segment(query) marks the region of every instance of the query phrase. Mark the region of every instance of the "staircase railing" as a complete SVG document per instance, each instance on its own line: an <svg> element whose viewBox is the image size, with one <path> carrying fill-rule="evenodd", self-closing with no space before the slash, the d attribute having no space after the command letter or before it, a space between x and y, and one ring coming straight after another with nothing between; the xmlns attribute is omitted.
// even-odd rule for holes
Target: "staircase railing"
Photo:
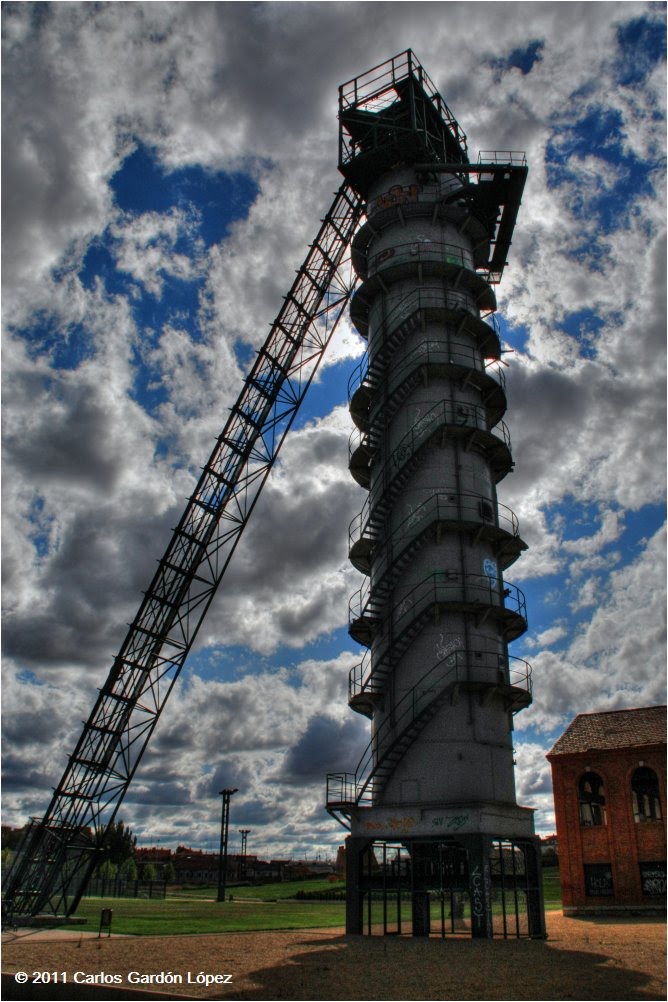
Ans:
<svg viewBox="0 0 668 1002"><path fill-rule="evenodd" d="M370 806L374 796L373 780L390 760L385 779L394 768L391 762L392 752L401 741L402 752L412 743L421 729L420 725L427 716L436 711L455 684L469 682L474 670L469 653L457 650L438 661L402 699L398 701L391 714L386 717L364 750L354 773L332 773L327 776L327 806L347 805ZM524 661L521 667L516 668L513 683L517 688L522 681L530 693L530 666ZM510 685L509 669L496 663L495 670L501 673L496 684Z"/></svg>
<svg viewBox="0 0 668 1002"><path fill-rule="evenodd" d="M431 525L437 522L453 522L492 527L515 540L520 540L518 519L511 509L486 496L473 492L454 492L444 491L433 495L408 514L394 529L381 537L380 529L370 522L370 502L368 496L360 513L354 517L349 526L349 550L352 551L355 545L364 538L379 551L392 550L392 559L400 557L404 549L408 546ZM382 562L374 567L374 576L380 581L384 573Z"/></svg>
<svg viewBox="0 0 668 1002"><path fill-rule="evenodd" d="M508 684L512 687L525 688L530 692L531 675L532 671L530 664L526 660L511 655L505 656L493 651L483 651L476 650L467 652L467 656L478 671L482 670L488 673L490 679L500 671L508 670ZM372 670L371 650L366 650L362 660L350 669L348 690L350 700L366 696L376 698L382 696L385 690L385 676Z"/></svg>
<svg viewBox="0 0 668 1002"><path fill-rule="evenodd" d="M392 451L383 468L383 475L387 479L386 488L416 453L424 445L441 429L445 428L451 433L474 439L477 433L487 436L487 444L496 446L503 456L499 461L501 469L509 470L512 466L510 432L504 421L500 421L491 429L486 407L477 404L440 400L417 420ZM349 440L349 461L352 473L356 466L355 454L362 450L369 454L369 461L377 446L374 436L354 427Z"/></svg>
<svg viewBox="0 0 668 1002"><path fill-rule="evenodd" d="M432 366L444 365L455 366L464 369L471 369L482 375L486 375L493 379L504 392L506 385L505 374L500 363L485 364L478 349L470 343L453 340L427 340L417 345L401 359L399 364L392 369L387 385L387 394L392 394L412 373L417 368L423 365ZM369 381L368 359L366 355L349 380L348 388L349 400L365 381Z"/></svg>
<svg viewBox="0 0 668 1002"><path fill-rule="evenodd" d="M526 618L526 601L522 591L499 576L459 572L454 569L430 572L424 579L415 585L389 610L385 610L385 602L376 600L375 595L371 596L371 586L368 577L359 589L352 594L349 601L349 622L365 618L375 619L382 613L392 620L395 638L405 622L413 619L427 606L437 603L445 604L462 603L508 608L518 615Z"/></svg>

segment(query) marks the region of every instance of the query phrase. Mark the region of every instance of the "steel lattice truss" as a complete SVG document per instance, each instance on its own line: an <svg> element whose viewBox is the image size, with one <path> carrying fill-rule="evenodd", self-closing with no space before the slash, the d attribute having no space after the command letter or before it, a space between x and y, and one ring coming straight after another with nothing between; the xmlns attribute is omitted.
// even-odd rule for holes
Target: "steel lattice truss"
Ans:
<svg viewBox="0 0 668 1002"><path fill-rule="evenodd" d="M154 576L76 746L44 817L31 823L5 885L5 905L16 916L46 911L68 914L75 910L94 864L103 830L114 818L241 535L336 326L355 288L346 260L350 241L362 214L362 198L346 183L341 186L246 381Z"/></svg>

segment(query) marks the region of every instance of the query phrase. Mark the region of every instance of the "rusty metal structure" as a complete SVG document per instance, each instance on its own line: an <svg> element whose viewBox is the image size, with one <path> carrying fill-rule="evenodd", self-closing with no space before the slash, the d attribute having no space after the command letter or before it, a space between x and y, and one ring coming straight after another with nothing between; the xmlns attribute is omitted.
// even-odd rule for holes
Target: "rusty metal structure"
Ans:
<svg viewBox="0 0 668 1002"><path fill-rule="evenodd" d="M346 182L340 187L245 383L146 592L44 815L31 821L4 885L3 907L14 922L43 912L68 915L75 911L89 877L100 858L105 827L113 821L245 527L352 292L348 258L350 242L363 212L362 198Z"/></svg>

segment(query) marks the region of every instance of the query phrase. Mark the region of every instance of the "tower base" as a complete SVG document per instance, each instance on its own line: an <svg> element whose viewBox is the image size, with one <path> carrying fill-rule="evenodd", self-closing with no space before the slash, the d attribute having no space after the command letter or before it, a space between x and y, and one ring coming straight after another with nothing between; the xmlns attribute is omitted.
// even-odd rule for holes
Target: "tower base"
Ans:
<svg viewBox="0 0 668 1002"><path fill-rule="evenodd" d="M457 814L459 829L446 822L440 830L422 834L404 809L402 821L411 831L398 835L382 830L381 819L370 820L387 809L358 809L352 821L352 834L346 841L347 910L346 931L350 934L380 935L453 936L480 938L546 938L539 839L533 835L533 823L528 810L508 805L508 814L515 814L515 831L509 831L511 818L496 817L498 830L472 830L471 818L463 808ZM360 833L360 828L376 829L376 838Z"/></svg>

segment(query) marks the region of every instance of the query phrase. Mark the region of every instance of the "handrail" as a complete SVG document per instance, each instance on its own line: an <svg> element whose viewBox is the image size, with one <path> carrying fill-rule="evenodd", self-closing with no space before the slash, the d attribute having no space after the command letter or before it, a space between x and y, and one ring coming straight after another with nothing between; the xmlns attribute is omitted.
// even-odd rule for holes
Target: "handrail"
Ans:
<svg viewBox="0 0 668 1002"><path fill-rule="evenodd" d="M385 561L396 560L434 522L456 521L490 527L507 534L516 540L520 539L518 518L508 506L496 503L493 499L475 492L446 492L437 493L429 497L380 540L377 533L370 531L369 518L370 496L366 499L363 509L349 524L349 553L354 545L368 533L367 537L370 545L378 545L380 549L392 549L392 557L386 556ZM375 570L376 582L381 579L385 572L382 562ZM398 542L402 544L397 551ZM367 521L362 521L366 514Z"/></svg>
<svg viewBox="0 0 668 1002"><path fill-rule="evenodd" d="M393 245L378 251L371 258L363 251L357 249L356 260L366 260L366 274L359 277L372 278L385 263L390 261L394 264L402 263L406 260L415 260L421 263L428 261L438 263L443 263L466 269L476 275L476 268L472 252L458 245L425 238Z"/></svg>
<svg viewBox="0 0 668 1002"><path fill-rule="evenodd" d="M443 416L439 424L452 425L463 428L475 429L491 433L485 406L463 402L455 402L448 400L441 400L414 424L391 453L390 462L399 469L435 431L434 425ZM511 445L509 429L503 420L494 425L494 432L500 431L502 440L510 451Z"/></svg>
<svg viewBox="0 0 668 1002"><path fill-rule="evenodd" d="M418 449L443 425L465 429L483 431L501 439L510 452L511 446L509 429L502 419L490 429L486 406L462 401L440 400L417 420L392 451L386 466L394 466L398 472ZM363 446L369 449L373 448L368 433L354 427L349 438L349 460L357 449ZM500 436L494 433L501 431Z"/></svg>
<svg viewBox="0 0 668 1002"><path fill-rule="evenodd" d="M387 378L388 394L392 394L407 377L406 372L420 365L449 365L473 370L480 374L489 375L501 388L505 392L506 383L503 368L498 362L486 365L476 348L469 343L449 340L428 340L414 346L408 354L400 359L400 364L391 370ZM357 366L348 383L348 399L350 404L353 395L368 377L368 358L363 358L366 365L362 371L363 363ZM353 384L353 378L360 372L357 382Z"/></svg>
<svg viewBox="0 0 668 1002"><path fill-rule="evenodd" d="M417 81L427 97L438 113L444 125L448 127L462 148L462 152L466 154L466 136L449 108L424 69L414 56L412 50L408 49L355 78L348 81L339 87L339 114L349 110L370 107L374 110L379 110L396 100L397 94L395 90L396 85L411 79ZM355 152L351 152L347 159L353 156Z"/></svg>
<svg viewBox="0 0 668 1002"><path fill-rule="evenodd" d="M396 705L392 714L385 718L364 750L354 774L344 773L328 774L327 803L354 803L358 805L370 802L372 794L371 781L397 742L418 719L454 684L470 681L471 664L465 651L457 650L448 654L435 664L422 678ZM330 796L330 779L341 784L341 790L347 790L354 794L352 798ZM518 680L524 677L530 690L530 666L525 661L526 675L518 668ZM384 740L395 731L397 739L383 749ZM509 685L510 669L505 664L502 669L504 676L508 673L508 679L504 678L504 683Z"/></svg>
<svg viewBox="0 0 668 1002"><path fill-rule="evenodd" d="M515 151L511 150L497 151L481 150L478 154L478 164L492 163L497 164L507 164L515 166L527 166L527 159L525 151Z"/></svg>
<svg viewBox="0 0 668 1002"><path fill-rule="evenodd" d="M448 656L435 664L411 690L396 704L393 714L385 719L371 739L362 754L354 774L342 774L351 777L354 791L354 803L359 804L375 772L380 767L384 754L378 755L378 750L382 748L383 740L392 731L404 730L414 722L417 715L425 710L441 693L446 683L457 681L458 664L452 664L452 657ZM328 777L328 802L329 798L329 775ZM439 690L433 692L438 684ZM386 756L390 749L385 749Z"/></svg>
<svg viewBox="0 0 668 1002"><path fill-rule="evenodd" d="M433 571L410 590L391 610L382 620L384 629L380 636L391 628L395 638L420 614L433 604L464 603L482 604L505 609L526 619L526 600L522 591L499 576L467 573L461 574L455 570ZM374 606L375 598L371 594L370 582L368 577L359 589L352 594L349 600L349 624L364 618L379 621L383 603Z"/></svg>
<svg viewBox="0 0 668 1002"><path fill-rule="evenodd" d="M484 669L490 671L508 670L508 684L515 688L521 688L531 693L532 666L526 660L512 655L503 655L495 651L471 649L472 650L459 650L450 655L470 659L466 663L472 665L476 671ZM371 651L367 650L362 660L353 666L349 673L348 688L349 699L362 695L380 695L385 687L385 676L374 671L371 662Z"/></svg>
<svg viewBox="0 0 668 1002"><path fill-rule="evenodd" d="M496 306L482 308L471 300L470 293L444 285L442 278L439 284L424 284L406 294L393 309L389 317L384 322L386 326L395 320L394 313L412 297L418 301L418 309L440 309L464 314L480 324L487 324L492 326L495 333L499 336L499 325L495 313ZM369 306L363 282L351 301L351 318L363 337L367 336L359 327L365 321L355 315L360 312L360 305ZM356 252L354 244L351 252L354 259ZM434 297L435 302L429 303L429 297Z"/></svg>
<svg viewBox="0 0 668 1002"><path fill-rule="evenodd" d="M466 363L464 367L474 369L478 372L486 372L493 368L496 380L505 392L506 385L505 374L500 364L492 357L483 355L479 364L478 349L471 345L458 341L447 340L423 342L412 349L406 361L410 359L410 355L420 353L423 344L427 344L430 351L440 351L447 354L453 347L461 351L466 356L474 359L474 364ZM370 370L384 368L383 363L376 359L372 366L369 362L368 351L365 351L348 379L347 389L348 405L352 403L353 396L364 383L371 387L374 381ZM497 333L493 325L487 324L492 333ZM450 364L461 364L450 360ZM481 319L480 323L487 323ZM487 363L486 358L490 359Z"/></svg>
<svg viewBox="0 0 668 1002"><path fill-rule="evenodd" d="M423 264L443 264L455 267L468 273L485 284L485 288L489 289L489 285L500 282L500 271L493 271L488 267L477 267L471 252L457 245L426 238L392 246L379 251L369 260L365 261L366 255L364 251L356 249L354 267L360 278L366 281L380 274L381 267L389 261L394 265L401 265L411 260ZM436 249L437 257L432 253Z"/></svg>
<svg viewBox="0 0 668 1002"><path fill-rule="evenodd" d="M512 509L482 494L475 492L442 491L430 496L400 522L394 531L386 534L380 545L387 545L395 540L404 526L419 525L432 517L430 509L435 507L437 519L442 522L448 520L440 518L441 511L453 509L452 498L456 499L458 512L478 512L480 524L488 524L509 533L515 538L519 538L519 521ZM379 537L370 527L370 495L368 495L361 510L349 523L349 546L351 547L367 534L372 541ZM491 507L492 519L488 514L488 510L486 506ZM458 521L463 516L458 513Z"/></svg>
<svg viewBox="0 0 668 1002"><path fill-rule="evenodd" d="M385 338L389 336L412 316L423 310L443 310L466 314L471 320L491 328L491 333L500 338L499 320L494 313L489 314L483 319L477 316L475 312L465 307L461 296L456 290L444 289L442 285L427 285L417 288L413 288L396 303L382 323L382 328ZM355 368L356 373L367 358L366 353L361 363ZM348 384L348 400L351 396L351 378ZM375 359L376 365L380 359Z"/></svg>

